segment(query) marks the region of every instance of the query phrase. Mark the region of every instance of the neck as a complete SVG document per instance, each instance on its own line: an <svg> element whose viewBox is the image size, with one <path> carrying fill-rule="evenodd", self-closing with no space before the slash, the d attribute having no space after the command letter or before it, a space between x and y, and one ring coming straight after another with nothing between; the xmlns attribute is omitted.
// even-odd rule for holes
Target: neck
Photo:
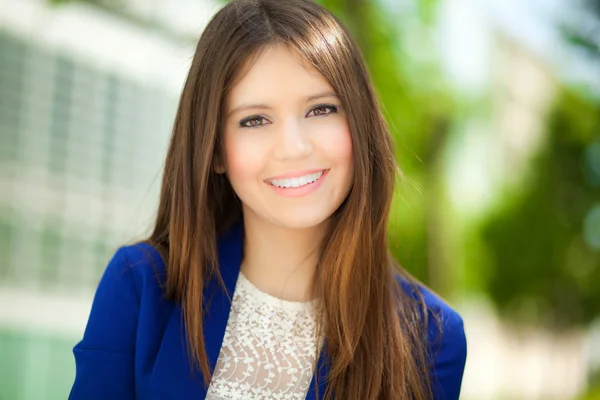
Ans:
<svg viewBox="0 0 600 400"><path fill-rule="evenodd" d="M286 228L269 223L245 212L244 217L244 255L241 267L242 273L259 289L273 296L290 301L309 301L314 299L313 288L313 282L319 255L319 247L323 239L327 226L325 222L315 227L296 229Z"/></svg>

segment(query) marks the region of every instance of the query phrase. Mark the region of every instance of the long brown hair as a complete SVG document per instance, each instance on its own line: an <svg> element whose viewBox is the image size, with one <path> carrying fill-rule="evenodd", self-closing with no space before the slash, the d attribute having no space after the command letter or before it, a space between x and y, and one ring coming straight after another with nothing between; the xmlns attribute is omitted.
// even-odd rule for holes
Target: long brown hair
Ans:
<svg viewBox="0 0 600 400"><path fill-rule="evenodd" d="M208 385L212 373L204 346L202 289L208 279L221 279L218 269L217 237L242 215L240 203L225 175L214 173L215 162L222 158L221 120L222 104L228 91L245 68L269 45L282 42L294 49L324 77L334 89L347 113L354 151L354 182L348 197L331 218L330 230L322 245L314 286L320 299L322 323L318 325L325 338L329 372L325 398L346 399L426 399L431 397L427 370L426 337L426 310L421 295L408 295L395 278L397 272L412 286L417 284L390 256L387 240L388 218L397 171L390 134L379 107L364 62L357 46L339 20L324 8L310 0L234 0L219 11L207 25L199 41L181 96L166 160L156 224L148 241L162 253L167 265L166 297L182 305L187 334L189 354Z"/></svg>

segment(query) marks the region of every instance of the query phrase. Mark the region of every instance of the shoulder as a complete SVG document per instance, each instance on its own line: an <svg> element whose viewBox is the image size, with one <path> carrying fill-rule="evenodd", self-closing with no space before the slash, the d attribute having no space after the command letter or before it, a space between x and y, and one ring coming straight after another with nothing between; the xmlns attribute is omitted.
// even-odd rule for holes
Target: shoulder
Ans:
<svg viewBox="0 0 600 400"><path fill-rule="evenodd" d="M154 348L164 330L165 322L170 315L170 308L162 299L160 282L165 270L161 257L153 247L147 244L137 244L119 248L114 254L105 269L96 291L83 337L73 349L76 363L76 376L69 398L76 399L119 398L133 398L135 392L133 383L136 360L145 358L144 349ZM141 358L135 355L142 354Z"/></svg>
<svg viewBox="0 0 600 400"><path fill-rule="evenodd" d="M438 295L428 288L421 284L409 282L408 280L396 274L395 276L403 291L415 300L422 299L427 310L427 314L428 330L430 334L430 341L433 346L437 342L436 338L440 333L457 346L464 347L465 343L464 327L464 323L460 314Z"/></svg>
<svg viewBox="0 0 600 400"><path fill-rule="evenodd" d="M120 247L113 255L105 269L95 293L87 326L81 346L100 349L114 349L118 351L127 352L134 348L135 334L140 313L156 309L162 295L161 282L164 275L164 264L158 252L150 245L142 243Z"/></svg>
<svg viewBox="0 0 600 400"><path fill-rule="evenodd" d="M435 399L458 399L467 355L467 342L463 320L460 314L434 292L421 284L414 284L396 274L397 280L405 292L415 299L421 298L425 304L427 316L427 329L430 372Z"/></svg>
<svg viewBox="0 0 600 400"><path fill-rule="evenodd" d="M164 275L165 271L165 267L163 259L157 249L153 246L145 242L141 242L139 243L133 244L120 247L114 254L113 259L116 263L118 267L130 269L132 274L143 276L151 273L153 274Z"/></svg>
<svg viewBox="0 0 600 400"><path fill-rule="evenodd" d="M126 285L131 286L139 294L150 286L158 286L165 278L165 264L160 254L154 247L147 243L141 243L123 246L117 249L107 266L101 280L100 284L106 284L120 286Z"/></svg>

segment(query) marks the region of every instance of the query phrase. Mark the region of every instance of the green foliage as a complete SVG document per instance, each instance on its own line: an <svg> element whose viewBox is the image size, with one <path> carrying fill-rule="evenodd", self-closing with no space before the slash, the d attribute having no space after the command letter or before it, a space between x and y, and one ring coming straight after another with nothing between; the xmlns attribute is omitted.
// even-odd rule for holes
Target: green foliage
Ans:
<svg viewBox="0 0 600 400"><path fill-rule="evenodd" d="M598 28L584 29L583 27L591 25L589 24L583 24L574 23L570 24L567 24L561 27L564 36L574 47L578 47L597 59L600 54L600 42L598 39ZM600 0L578 0L578 4L582 10L594 19L596 24L600 24Z"/></svg>
<svg viewBox="0 0 600 400"><path fill-rule="evenodd" d="M600 314L600 246L595 246L585 234L584 227L594 208L600 206L600 159L585 157L593 146L600 146L600 105L587 102L573 93L565 91L559 98L548 122L548 138L542 149L532 162L530 173L521 186L506 194L506 200L484 225L482 235L490 253L491 264L487 282L488 292L508 317L525 318L531 322L541 322L556 328L588 323Z"/></svg>
<svg viewBox="0 0 600 400"><path fill-rule="evenodd" d="M582 396L580 400L600 400L600 385L596 387L590 388L586 394Z"/></svg>
<svg viewBox="0 0 600 400"><path fill-rule="evenodd" d="M562 89L549 118L545 145L532 162L530 173L521 186L508 193L500 209L496 210L484 224L482 231L483 240L489 251L489 268L485 277L486 288L503 313L508 317L543 323L556 329L587 324L600 315L600 208L600 100L600 94L578 89ZM574 24L561 26L566 41L576 48L586 50L591 62L600 64L600 51L597 40ZM600 0L584 0L577 5L600 25Z"/></svg>

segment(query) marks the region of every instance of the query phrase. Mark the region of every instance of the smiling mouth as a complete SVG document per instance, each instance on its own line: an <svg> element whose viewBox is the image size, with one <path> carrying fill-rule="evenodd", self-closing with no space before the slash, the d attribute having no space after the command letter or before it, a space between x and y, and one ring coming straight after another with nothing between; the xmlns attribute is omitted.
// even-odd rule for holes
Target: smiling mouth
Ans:
<svg viewBox="0 0 600 400"><path fill-rule="evenodd" d="M324 174L328 170L323 170L316 173L306 175L298 177L291 178L273 179L268 179L264 181L275 187L280 188L286 189L297 188L305 186L313 183L319 180Z"/></svg>

